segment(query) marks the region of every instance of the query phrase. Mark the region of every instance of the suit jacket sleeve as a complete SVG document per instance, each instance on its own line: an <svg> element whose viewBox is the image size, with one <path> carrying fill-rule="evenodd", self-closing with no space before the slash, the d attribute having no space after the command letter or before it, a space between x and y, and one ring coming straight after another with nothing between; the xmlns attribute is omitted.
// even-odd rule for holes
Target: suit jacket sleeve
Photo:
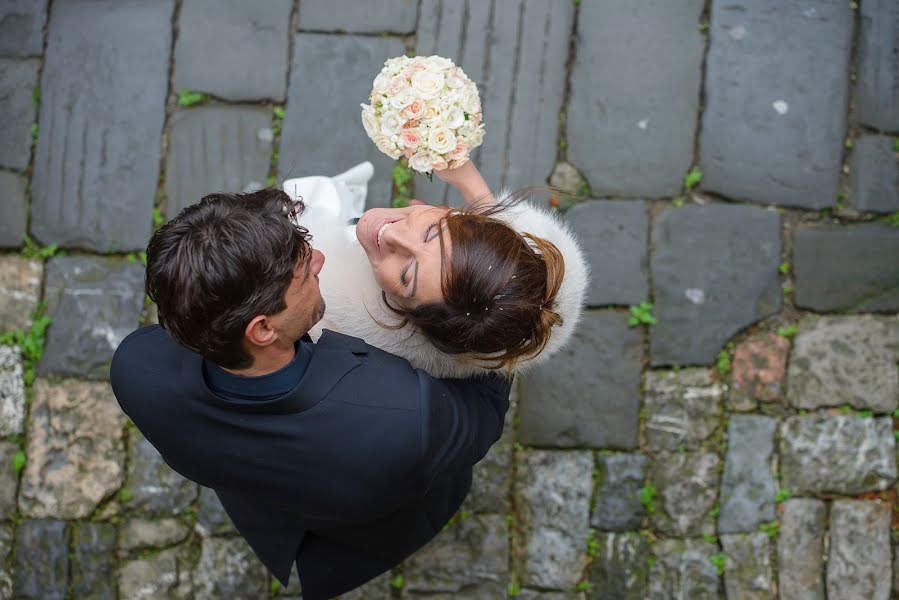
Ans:
<svg viewBox="0 0 899 600"><path fill-rule="evenodd" d="M444 475L452 475L469 468L482 459L502 434L505 414L509 406L510 380L494 374L468 379L434 379L419 370L421 411L421 433L423 457L423 485L425 491Z"/></svg>

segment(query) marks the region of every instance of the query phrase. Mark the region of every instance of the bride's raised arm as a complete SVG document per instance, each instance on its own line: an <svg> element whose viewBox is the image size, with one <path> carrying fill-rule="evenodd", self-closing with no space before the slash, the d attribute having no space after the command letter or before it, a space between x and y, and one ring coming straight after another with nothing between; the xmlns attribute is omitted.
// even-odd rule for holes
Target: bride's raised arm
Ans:
<svg viewBox="0 0 899 600"><path fill-rule="evenodd" d="M488 185L473 162L469 160L462 165L453 169L446 169L434 171L440 179L459 190L467 208L484 207L494 204L496 201Z"/></svg>

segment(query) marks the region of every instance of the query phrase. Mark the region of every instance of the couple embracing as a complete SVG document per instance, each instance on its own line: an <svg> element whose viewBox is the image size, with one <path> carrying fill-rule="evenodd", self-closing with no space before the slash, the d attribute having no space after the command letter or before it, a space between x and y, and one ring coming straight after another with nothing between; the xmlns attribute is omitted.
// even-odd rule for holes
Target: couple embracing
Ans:
<svg viewBox="0 0 899 600"><path fill-rule="evenodd" d="M124 339L112 360L111 385L122 408L172 468L185 477L214 490L233 523L271 573L285 585L295 562L306 599L317 600L347 592L393 567L432 538L458 509L471 487L472 468L501 436L513 374L542 361L568 341L579 317L587 276L584 260L570 233L556 218L514 195L496 199L471 161L436 174L459 190L467 203L461 210L425 205L365 211L354 225L314 219L319 199L307 191L308 219L301 198L273 188L246 194L214 194L189 207L155 233L147 249L146 293L158 305L160 325L141 328Z"/></svg>

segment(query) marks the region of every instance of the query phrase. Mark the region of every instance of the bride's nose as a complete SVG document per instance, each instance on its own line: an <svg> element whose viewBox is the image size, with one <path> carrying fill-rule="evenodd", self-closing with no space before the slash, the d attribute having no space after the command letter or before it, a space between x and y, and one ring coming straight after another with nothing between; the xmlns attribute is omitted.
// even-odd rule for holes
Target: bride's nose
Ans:
<svg viewBox="0 0 899 600"><path fill-rule="evenodd" d="M408 232L405 226L405 221L398 221L385 229L382 235L381 245L382 249L386 248L389 252L407 252L409 248L408 237Z"/></svg>

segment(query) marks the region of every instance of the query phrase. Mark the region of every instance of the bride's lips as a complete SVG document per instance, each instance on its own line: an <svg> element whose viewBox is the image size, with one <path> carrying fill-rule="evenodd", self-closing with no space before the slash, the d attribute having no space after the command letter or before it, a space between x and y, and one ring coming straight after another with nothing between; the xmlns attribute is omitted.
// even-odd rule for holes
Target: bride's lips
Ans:
<svg viewBox="0 0 899 600"><path fill-rule="evenodd" d="M370 232L370 239L372 243L372 248L380 254L380 245L378 241L378 235L382 228L387 224L393 223L401 219L393 219L385 218L375 223Z"/></svg>

